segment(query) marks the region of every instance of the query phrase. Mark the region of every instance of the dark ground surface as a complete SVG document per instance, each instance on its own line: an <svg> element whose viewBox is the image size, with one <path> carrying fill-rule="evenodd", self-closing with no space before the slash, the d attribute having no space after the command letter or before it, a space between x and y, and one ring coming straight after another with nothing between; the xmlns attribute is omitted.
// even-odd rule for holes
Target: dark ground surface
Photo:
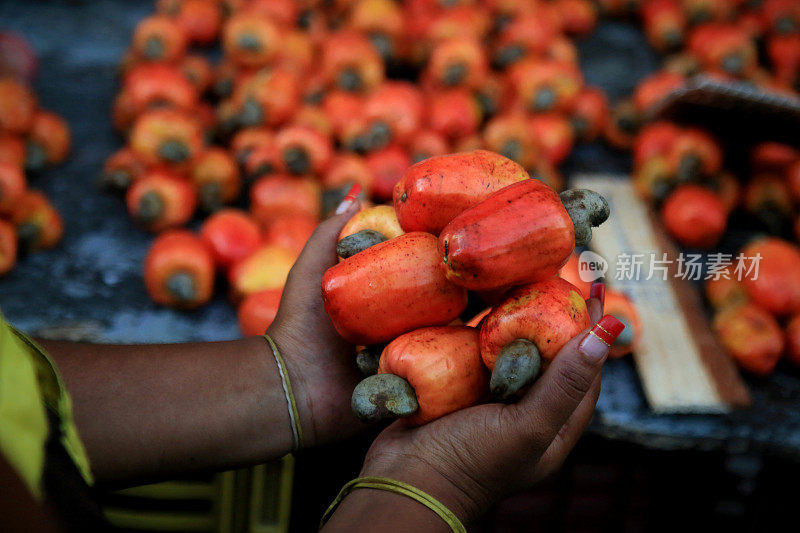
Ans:
<svg viewBox="0 0 800 533"><path fill-rule="evenodd" d="M111 101L117 89L115 65L128 45L136 22L152 11L152 2L132 0L98 0L89 2L75 1L0 1L0 29L16 31L28 38L40 57L40 72L36 85L42 106L62 114L72 127L74 150L66 164L30 179L32 186L45 190L65 217L65 240L57 249L24 258L10 275L0 279L0 308L9 320L22 329L32 331L45 327L79 325L85 335L111 342L170 342L231 339L239 336L234 310L221 292L209 306L190 313L158 308L145 296L140 266L152 237L134 227L119 199L98 192L95 183L105 158L121 144L110 124ZM765 381L751 381L755 407L726 416L655 416L648 410L631 360L611 361L604 372L603 391L592 428L594 433L659 449L713 450L723 454L743 452L793 457L800 457L800 383L796 371L784 368ZM605 88L612 100L631 92L636 80L657 67L657 60L633 25L608 22L579 46L587 82ZM299 461L296 505L319 507L303 488L303 479L319 483L319 467L330 467L332 487L352 476L365 441L361 439L334 450L310 453ZM578 172L628 173L630 158L599 144L578 147L565 166L565 173ZM331 466L329 452L349 458ZM317 492L332 496L336 491L325 483ZM617 443L619 452L632 449L626 444Z"/></svg>
<svg viewBox="0 0 800 533"><path fill-rule="evenodd" d="M24 330L79 322L87 332L113 342L172 342L192 340L218 340L236 338L239 334L234 310L220 293L212 304L197 312L179 312L155 307L146 296L141 275L141 265L152 236L134 227L119 199L99 192L95 185L105 158L120 146L121 142L110 124L110 110L117 88L116 65L129 44L135 24L153 10L153 2L130 0L97 0L93 1L7 1L0 3L0 27L17 31L29 40L40 57L40 67L36 87L42 105L63 115L72 129L74 151L64 165L30 179L32 186L46 191L65 219L65 239L57 249L25 258L9 275L0 280L0 307L8 319Z"/></svg>

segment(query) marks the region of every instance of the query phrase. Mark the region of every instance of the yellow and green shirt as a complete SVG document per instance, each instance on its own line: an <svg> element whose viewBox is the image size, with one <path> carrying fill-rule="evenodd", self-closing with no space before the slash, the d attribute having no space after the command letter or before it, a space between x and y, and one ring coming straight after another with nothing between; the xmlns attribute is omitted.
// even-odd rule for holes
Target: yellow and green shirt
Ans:
<svg viewBox="0 0 800 533"><path fill-rule="evenodd" d="M91 486L93 481L88 459L74 424L70 399L58 370L50 357L38 344L6 322L0 313L0 453L19 475L36 499L54 504L65 497L74 498L69 494L48 494L60 486L60 482L53 483L48 480L64 477L61 472L48 472L48 470L63 469L65 464L71 476L79 479L58 492L72 492L67 488L77 484ZM65 459L50 458L55 454Z"/></svg>

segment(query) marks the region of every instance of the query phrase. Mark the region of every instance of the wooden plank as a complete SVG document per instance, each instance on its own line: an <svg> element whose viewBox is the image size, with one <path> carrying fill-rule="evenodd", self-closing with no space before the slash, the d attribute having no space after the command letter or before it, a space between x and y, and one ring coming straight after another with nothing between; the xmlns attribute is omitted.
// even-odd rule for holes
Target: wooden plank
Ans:
<svg viewBox="0 0 800 533"><path fill-rule="evenodd" d="M579 176L571 181L577 187L595 190L607 198L611 206L612 217L594 232L591 248L609 262L606 280L609 285L626 293L634 301L640 314L643 330L642 343L634 355L635 361L649 405L656 413L723 413L750 404L750 395L734 364L715 339L703 310L698 292L692 284L678 276L677 250L655 221L648 207L636 196L629 179L607 176ZM653 259L664 260L665 272L650 268ZM639 275L632 275L633 268L625 268L636 262L633 258L641 258Z"/></svg>

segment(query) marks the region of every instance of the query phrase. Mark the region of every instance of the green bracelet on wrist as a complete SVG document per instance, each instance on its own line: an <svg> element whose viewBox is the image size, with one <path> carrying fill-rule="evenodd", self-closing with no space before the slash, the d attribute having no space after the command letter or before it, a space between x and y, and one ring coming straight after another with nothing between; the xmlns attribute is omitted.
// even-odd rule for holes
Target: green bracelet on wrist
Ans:
<svg viewBox="0 0 800 533"><path fill-rule="evenodd" d="M380 477L361 477L346 483L335 499L325 512L320 523L320 529L322 528L345 497L354 490L361 488L365 488L388 491L408 497L426 506L440 517L451 529L455 533L466 533L466 529L457 517L446 507L432 496L421 490L408 484L390 478Z"/></svg>
<svg viewBox="0 0 800 533"><path fill-rule="evenodd" d="M286 399L293 438L293 452L298 453L303 447L303 434L298 411L291 383L289 379L288 370L277 346L274 341L266 332L263 337L269 345L274 356L278 369L279 374Z"/></svg>

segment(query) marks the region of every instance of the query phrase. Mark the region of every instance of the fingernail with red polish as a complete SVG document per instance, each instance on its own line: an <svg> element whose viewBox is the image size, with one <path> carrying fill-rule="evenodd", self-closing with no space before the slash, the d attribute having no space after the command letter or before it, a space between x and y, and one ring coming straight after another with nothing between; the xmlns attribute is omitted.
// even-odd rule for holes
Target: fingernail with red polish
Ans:
<svg viewBox="0 0 800 533"><path fill-rule="evenodd" d="M616 339L625 327L623 323L611 315L604 315L583 339L578 347L578 351L588 358L594 361L598 361L605 357Z"/></svg>
<svg viewBox="0 0 800 533"><path fill-rule="evenodd" d="M340 204L336 207L335 214L338 215L342 214L347 211L350 206L356 201L360 192L362 188L360 184L356 183L351 188Z"/></svg>
<svg viewBox="0 0 800 533"><path fill-rule="evenodd" d="M605 295L605 285L603 282L595 281L591 284L590 291L590 298L595 298L599 300L602 306L604 305Z"/></svg>

